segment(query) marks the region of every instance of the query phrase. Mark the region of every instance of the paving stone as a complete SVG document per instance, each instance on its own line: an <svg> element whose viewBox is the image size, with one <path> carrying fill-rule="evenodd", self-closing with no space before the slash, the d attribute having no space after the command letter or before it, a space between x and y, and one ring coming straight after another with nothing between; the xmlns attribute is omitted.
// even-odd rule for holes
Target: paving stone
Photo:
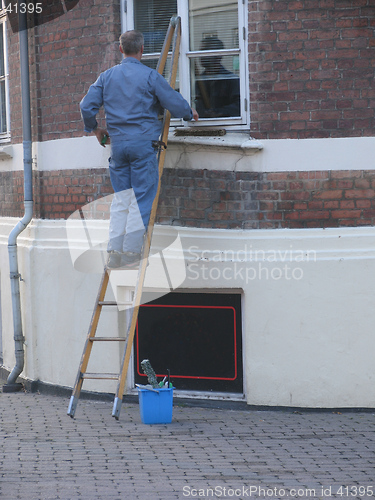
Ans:
<svg viewBox="0 0 375 500"><path fill-rule="evenodd" d="M68 401L63 398L27 393L9 394L0 392L0 496L1 500L106 500L143 499L162 500L190 498L251 498L246 492L253 488L252 498L283 500L282 489L288 493L300 489L300 497L335 500L354 499L368 500L374 497L375 487L374 461L375 443L375 415L370 412L354 413L263 411L241 411L180 407L174 408L174 419L170 425L145 425L141 423L138 404L125 404L118 422L111 417L111 404L100 401L80 401L74 421L66 415ZM348 496L336 494L340 487L357 486L369 487L361 496L353 489ZM263 494L261 490L275 492L271 495ZM306 495L313 489L317 496Z"/></svg>

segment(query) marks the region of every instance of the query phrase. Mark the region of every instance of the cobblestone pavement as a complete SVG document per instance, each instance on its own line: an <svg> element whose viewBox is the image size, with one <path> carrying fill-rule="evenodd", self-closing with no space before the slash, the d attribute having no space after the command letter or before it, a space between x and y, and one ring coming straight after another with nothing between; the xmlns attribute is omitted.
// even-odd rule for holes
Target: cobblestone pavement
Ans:
<svg viewBox="0 0 375 500"><path fill-rule="evenodd" d="M138 404L124 404L119 422L111 417L112 406L110 402L80 400L74 421L66 415L68 398L26 393L9 394L0 393L0 465L1 471L0 500L22 499L27 500L57 499L74 500L148 499L159 500L192 498L281 499L287 498L332 499L354 498L367 500L374 497L375 485L375 434L374 430L375 414L366 412L357 413L227 410L174 406L173 422L168 425L145 425L141 423Z"/></svg>

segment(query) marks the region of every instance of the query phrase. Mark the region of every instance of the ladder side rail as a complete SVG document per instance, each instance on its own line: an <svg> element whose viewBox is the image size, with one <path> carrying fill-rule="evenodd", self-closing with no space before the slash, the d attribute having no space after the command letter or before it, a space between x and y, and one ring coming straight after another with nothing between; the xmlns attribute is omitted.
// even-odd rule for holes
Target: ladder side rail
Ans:
<svg viewBox="0 0 375 500"><path fill-rule="evenodd" d="M181 19L182 18L178 17L175 22L175 28L173 36L172 55L172 59L171 70L169 79L169 83L173 89L175 88L178 66L178 60L180 47L181 35Z"/></svg>
<svg viewBox="0 0 375 500"><path fill-rule="evenodd" d="M83 382L83 373L86 371L91 352L94 343L90 340L95 336L102 308L101 302L103 302L109 281L109 272L106 268L103 273L99 287L99 290L96 299L94 309L84 347L78 370L78 372L74 386L67 414L74 418L75 409L78 403L78 398L79 398Z"/></svg>

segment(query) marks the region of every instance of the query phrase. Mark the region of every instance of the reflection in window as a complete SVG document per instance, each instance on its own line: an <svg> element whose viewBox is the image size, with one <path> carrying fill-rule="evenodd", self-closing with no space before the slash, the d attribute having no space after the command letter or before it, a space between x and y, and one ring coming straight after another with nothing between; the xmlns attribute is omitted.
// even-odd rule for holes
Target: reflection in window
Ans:
<svg viewBox="0 0 375 500"><path fill-rule="evenodd" d="M235 49L239 48L238 30L238 4L237 0L217 0L213 1L189 0L189 20L190 42L190 50L195 51L200 50L201 43L203 39L212 37L219 38L226 49Z"/></svg>
<svg viewBox="0 0 375 500"><path fill-rule="evenodd" d="M214 3L197 0L189 0L189 11L190 51L205 51L199 56L193 56L190 60L191 87L192 103L196 108L201 118L240 117L240 87L238 50L239 46L238 31L238 8L237 1L229 0L218 0ZM227 55L228 49L235 54Z"/></svg>
<svg viewBox="0 0 375 500"><path fill-rule="evenodd" d="M194 83L192 96L192 100L201 118L236 117L240 116L240 81L238 75L228 70L225 66L235 67L238 56L224 56L220 55L205 55L191 60L191 78ZM216 37L207 38L202 41L201 50L215 49L219 50L223 48L223 43Z"/></svg>

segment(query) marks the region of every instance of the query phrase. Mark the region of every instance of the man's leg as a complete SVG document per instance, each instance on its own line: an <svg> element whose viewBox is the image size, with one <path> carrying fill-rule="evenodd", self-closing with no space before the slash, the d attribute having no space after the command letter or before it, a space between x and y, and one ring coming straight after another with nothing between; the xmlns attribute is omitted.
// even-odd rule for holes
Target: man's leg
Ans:
<svg viewBox="0 0 375 500"><path fill-rule="evenodd" d="M157 191L158 181L158 166L156 153L152 145L151 140L133 145L131 158L131 182L135 196L130 203L123 248L124 252L129 252L140 253L143 243L144 234L148 226L152 205Z"/></svg>
<svg viewBox="0 0 375 500"><path fill-rule="evenodd" d="M109 161L109 169L112 186L115 192L113 198L110 211L109 241L107 249L109 254L108 267L113 269L121 266L121 257L123 249L123 245L130 204L134 193L130 183L130 167L124 142L120 142L112 144L112 155Z"/></svg>
<svg viewBox="0 0 375 500"><path fill-rule="evenodd" d="M109 240L108 247L108 251L112 251L123 252L123 244L127 221L130 203L133 195L134 198L134 193L132 189L126 189L128 190L121 191L114 194L110 210Z"/></svg>
<svg viewBox="0 0 375 500"><path fill-rule="evenodd" d="M145 228L140 210L134 190L132 188L132 193L131 200L129 206L129 211L127 221L125 234L122 251L125 252L129 252L140 253L143 245L143 241L145 232Z"/></svg>

